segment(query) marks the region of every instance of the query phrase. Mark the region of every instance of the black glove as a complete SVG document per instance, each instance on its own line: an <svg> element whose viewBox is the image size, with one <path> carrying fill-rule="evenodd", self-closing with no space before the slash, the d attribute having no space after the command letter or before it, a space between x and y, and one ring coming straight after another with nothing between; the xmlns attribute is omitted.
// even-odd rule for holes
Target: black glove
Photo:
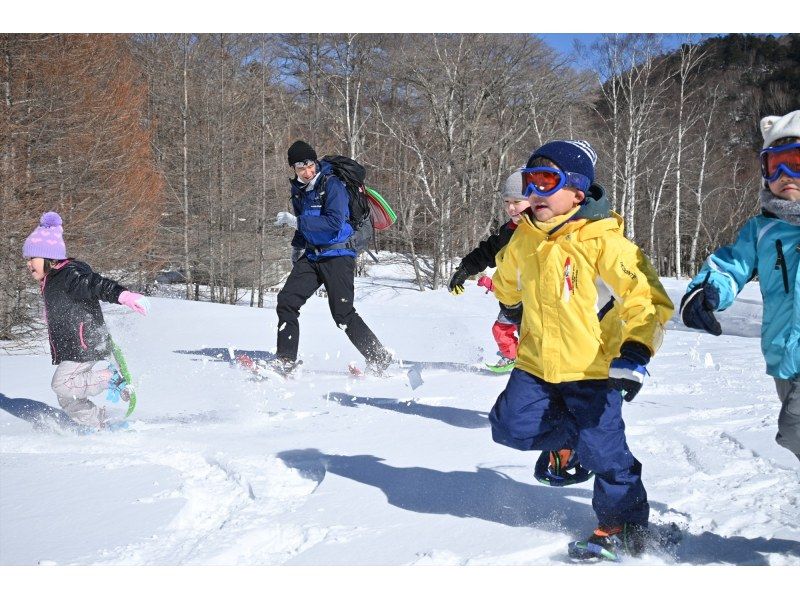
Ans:
<svg viewBox="0 0 800 598"><path fill-rule="evenodd" d="M650 351L646 346L634 341L627 341L622 345L620 357L613 359L610 365L608 382L609 388L619 391L625 401L632 401L641 389L644 381L644 376L648 373L645 366L649 363Z"/></svg>
<svg viewBox="0 0 800 598"><path fill-rule="evenodd" d="M469 275L463 267L459 266L454 273L448 285L450 293L454 295L461 295L464 291L464 284Z"/></svg>
<svg viewBox="0 0 800 598"><path fill-rule="evenodd" d="M692 290L682 297L680 311L683 323L688 327L707 331L713 335L718 336L722 333L720 325L713 313L719 306L719 291L712 285L705 282Z"/></svg>

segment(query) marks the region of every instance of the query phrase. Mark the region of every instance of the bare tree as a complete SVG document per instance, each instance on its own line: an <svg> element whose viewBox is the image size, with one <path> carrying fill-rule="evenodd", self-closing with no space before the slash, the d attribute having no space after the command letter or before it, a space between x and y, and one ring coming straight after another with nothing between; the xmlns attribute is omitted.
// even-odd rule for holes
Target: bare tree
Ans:
<svg viewBox="0 0 800 598"><path fill-rule="evenodd" d="M648 34L612 34L604 36L592 46L595 55L600 57L597 69L600 79L603 101L596 110L607 133L607 142L601 142L601 152L608 155L602 148L605 144L612 146L610 155L612 172L611 194L613 206L619 209L624 219L626 236L633 239L636 235L636 213L639 179L644 175L646 158L658 136L660 101L666 87L668 76L659 73L656 67L661 50L661 40L659 36Z"/></svg>
<svg viewBox="0 0 800 598"><path fill-rule="evenodd" d="M681 196L682 186L682 171L685 133L692 128L699 118L700 107L696 106L692 107L691 101L697 89L691 84L705 55L698 46L688 43L682 45L680 51L680 62L678 72L678 84L676 148L674 230L675 276L682 277L682 247L681 214L682 200ZM696 239L697 229L691 246L696 250ZM709 139L706 134L705 141Z"/></svg>
<svg viewBox="0 0 800 598"><path fill-rule="evenodd" d="M689 264L693 269L697 264L697 255L701 224L704 218L704 206L710 194L706 188L709 159L712 150L711 143L712 124L715 124L716 116L715 112L717 107L719 91L718 87L711 90L709 102L705 102L707 113L701 117L703 126L698 163L699 169L693 194L696 208L694 229L692 237L689 259ZM676 275L680 275L679 268Z"/></svg>

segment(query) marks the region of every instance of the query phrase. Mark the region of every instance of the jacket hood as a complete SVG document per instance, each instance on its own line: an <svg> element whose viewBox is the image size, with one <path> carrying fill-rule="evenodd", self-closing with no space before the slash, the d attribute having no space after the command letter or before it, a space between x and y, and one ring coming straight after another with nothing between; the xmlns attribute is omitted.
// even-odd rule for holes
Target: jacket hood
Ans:
<svg viewBox="0 0 800 598"><path fill-rule="evenodd" d="M610 217L612 214L610 207L604 188L600 185L595 183L591 185L586 195L586 198L573 218L578 219L582 218L592 221L599 220Z"/></svg>

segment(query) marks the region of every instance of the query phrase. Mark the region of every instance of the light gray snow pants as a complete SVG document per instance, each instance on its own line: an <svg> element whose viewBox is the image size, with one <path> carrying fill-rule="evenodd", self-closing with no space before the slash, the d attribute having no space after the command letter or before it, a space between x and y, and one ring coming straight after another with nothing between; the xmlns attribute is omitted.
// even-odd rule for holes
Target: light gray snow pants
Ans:
<svg viewBox="0 0 800 598"><path fill-rule="evenodd" d="M782 404L778 420L778 432L776 438L777 443L791 451L800 459L800 379L787 380L775 378L776 389Z"/></svg>
<svg viewBox="0 0 800 598"><path fill-rule="evenodd" d="M76 422L93 427L100 427L105 417L105 409L99 407L87 398L98 394L107 389L111 373L106 369L92 370L93 366L100 362L96 361L82 363L69 361L63 361L56 368L51 385L63 410Z"/></svg>

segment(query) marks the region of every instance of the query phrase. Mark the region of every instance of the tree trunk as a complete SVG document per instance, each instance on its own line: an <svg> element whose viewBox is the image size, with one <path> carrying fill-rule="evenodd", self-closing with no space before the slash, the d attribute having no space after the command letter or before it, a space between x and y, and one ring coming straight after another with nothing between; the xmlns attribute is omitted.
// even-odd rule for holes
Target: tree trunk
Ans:
<svg viewBox="0 0 800 598"><path fill-rule="evenodd" d="M188 113L189 109L188 96L188 68L189 46L189 34L183 34L183 101L181 109L182 137L182 180L183 202L183 264L186 283L185 291L187 300L191 298L192 277L189 242L190 232L190 214L188 173L189 169L188 160Z"/></svg>

